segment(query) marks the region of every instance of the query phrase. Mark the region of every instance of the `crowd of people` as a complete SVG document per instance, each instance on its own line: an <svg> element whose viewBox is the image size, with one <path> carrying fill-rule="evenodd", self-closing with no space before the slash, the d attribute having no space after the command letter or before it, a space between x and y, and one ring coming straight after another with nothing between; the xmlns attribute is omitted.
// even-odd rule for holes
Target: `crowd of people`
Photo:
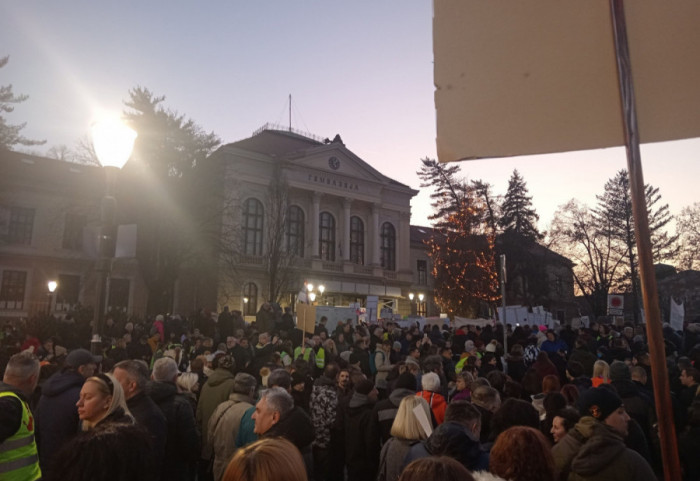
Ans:
<svg viewBox="0 0 700 481"><path fill-rule="evenodd" d="M1 330L0 439L0 478L11 480L176 480L403 481L435 479L534 481L576 480L655 481L663 471L656 425L674 422L684 480L700 480L700 373L694 365L700 357L700 324L687 324L682 332L663 327L674 411L657 420L644 326L593 323L588 327L506 326L506 346L502 326L401 325L387 321L365 326L349 319L330 330L322 317L311 334L297 329L291 311L266 302L252 323L245 323L239 312L226 309L216 317L206 310L189 317L157 315L153 320L121 322L110 317L104 327L105 341L99 354L89 352L89 339L76 338L80 325L70 330L58 322L37 336L31 324L6 323Z"/></svg>

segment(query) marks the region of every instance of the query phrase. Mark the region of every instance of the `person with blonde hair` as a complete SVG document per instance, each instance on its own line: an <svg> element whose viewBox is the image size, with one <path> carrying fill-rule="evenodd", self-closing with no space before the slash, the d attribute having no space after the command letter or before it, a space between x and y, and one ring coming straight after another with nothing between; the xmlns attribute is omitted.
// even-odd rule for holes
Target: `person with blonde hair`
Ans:
<svg viewBox="0 0 700 481"><path fill-rule="evenodd" d="M305 465L300 452L290 441L282 438L263 438L237 451L228 465L222 479L224 481L307 481Z"/></svg>
<svg viewBox="0 0 700 481"><path fill-rule="evenodd" d="M599 387L601 384L605 384L610 383L610 368L609 364L605 361L601 360L596 360L593 366L593 374L591 379L593 388Z"/></svg>
<svg viewBox="0 0 700 481"><path fill-rule="evenodd" d="M74 437L56 454L48 480L103 481L119 480L146 481L158 478L159 468L149 435L143 427L137 424L127 407L122 386L113 375L100 373L87 379L81 391L77 405L83 432Z"/></svg>
<svg viewBox="0 0 700 481"><path fill-rule="evenodd" d="M391 437L383 446L380 457L379 479L390 481L396 481L401 474L404 460L412 445L419 441L427 439L427 434L421 426L413 410L420 405L429 423L431 418L430 407L426 400L420 397L410 395L403 398L400 404L395 418L391 428Z"/></svg>
<svg viewBox="0 0 700 481"><path fill-rule="evenodd" d="M114 423L135 424L134 418L127 407L123 388L113 375L101 373L87 378L80 392L80 398L76 404L83 432L94 428L101 423Z"/></svg>

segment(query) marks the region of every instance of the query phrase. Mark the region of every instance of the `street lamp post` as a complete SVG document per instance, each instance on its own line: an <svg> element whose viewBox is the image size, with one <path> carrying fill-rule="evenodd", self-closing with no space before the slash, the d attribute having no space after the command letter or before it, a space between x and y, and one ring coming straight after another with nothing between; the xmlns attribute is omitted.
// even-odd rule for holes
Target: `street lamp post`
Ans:
<svg viewBox="0 0 700 481"><path fill-rule="evenodd" d="M323 295L325 290L325 286L322 284L318 286L318 289L320 294L319 298L319 302L323 302Z"/></svg>
<svg viewBox="0 0 700 481"><path fill-rule="evenodd" d="M411 312L411 315L413 315L413 302L415 295L413 292L409 292L408 296L409 298L409 303L410 307L409 311Z"/></svg>
<svg viewBox="0 0 700 481"><path fill-rule="evenodd" d="M105 172L106 184L105 193L101 203L100 225L98 241L98 259L96 263L96 271L98 275L98 280L96 288L96 298L92 329L91 350L94 355L100 354L102 340L101 338L106 302L107 281L111 272L113 260L115 254L117 226L116 221L116 200L114 196L114 190L117 172L125 165L131 154L137 133L125 125L121 121L107 120L93 124L92 131L93 146L98 159Z"/></svg>
<svg viewBox="0 0 700 481"><path fill-rule="evenodd" d="M48 281L47 285L49 292L49 300L47 313L50 317L52 311L54 300L55 299L54 294L57 288L58 284L56 281L52 280Z"/></svg>

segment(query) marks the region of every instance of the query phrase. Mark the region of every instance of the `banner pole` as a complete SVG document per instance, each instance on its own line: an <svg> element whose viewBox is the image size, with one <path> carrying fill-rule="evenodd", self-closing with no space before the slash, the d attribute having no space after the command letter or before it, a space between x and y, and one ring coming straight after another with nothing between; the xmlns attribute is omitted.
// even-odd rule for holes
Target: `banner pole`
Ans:
<svg viewBox="0 0 700 481"><path fill-rule="evenodd" d="M623 0L610 0L620 92L624 125L626 149L639 264L639 269L646 320L646 328L652 374L652 378L665 481L681 481L681 474L670 394L670 386L666 363L665 350L651 245L640 150L635 100Z"/></svg>

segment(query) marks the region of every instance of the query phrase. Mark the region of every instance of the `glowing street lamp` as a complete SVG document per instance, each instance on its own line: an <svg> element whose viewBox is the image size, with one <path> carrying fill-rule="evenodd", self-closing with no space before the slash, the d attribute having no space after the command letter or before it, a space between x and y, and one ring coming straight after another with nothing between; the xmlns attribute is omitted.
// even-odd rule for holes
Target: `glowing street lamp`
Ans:
<svg viewBox="0 0 700 481"><path fill-rule="evenodd" d="M314 285L311 283L307 283L307 290L308 292L312 292L314 288Z"/></svg>
<svg viewBox="0 0 700 481"><path fill-rule="evenodd" d="M91 131L94 149L99 161L105 172L106 182L105 194L101 203L101 223L98 242L98 250L99 254L96 266L98 278L91 344L92 353L96 355L100 354L102 340L101 336L106 306L106 293L107 280L111 272L115 252L117 227L116 222L116 200L114 196L114 190L116 178L116 172L126 164L132 152L137 133L119 120L113 119L107 119L93 124Z"/></svg>
<svg viewBox="0 0 700 481"><path fill-rule="evenodd" d="M412 300L413 302L415 295L415 294L411 292L408 295L408 296L411 302Z"/></svg>
<svg viewBox="0 0 700 481"><path fill-rule="evenodd" d="M423 293L419 293L418 296L419 302L423 303L424 297L425 297Z"/></svg>
<svg viewBox="0 0 700 481"><path fill-rule="evenodd" d="M316 298L316 293L312 292L310 292L308 296L311 303L315 302Z"/></svg>
<svg viewBox="0 0 700 481"><path fill-rule="evenodd" d="M56 291L58 284L55 280L52 280L48 281L47 285L49 292L49 297L48 310L47 314L50 315L53 309L54 297L54 292Z"/></svg>

